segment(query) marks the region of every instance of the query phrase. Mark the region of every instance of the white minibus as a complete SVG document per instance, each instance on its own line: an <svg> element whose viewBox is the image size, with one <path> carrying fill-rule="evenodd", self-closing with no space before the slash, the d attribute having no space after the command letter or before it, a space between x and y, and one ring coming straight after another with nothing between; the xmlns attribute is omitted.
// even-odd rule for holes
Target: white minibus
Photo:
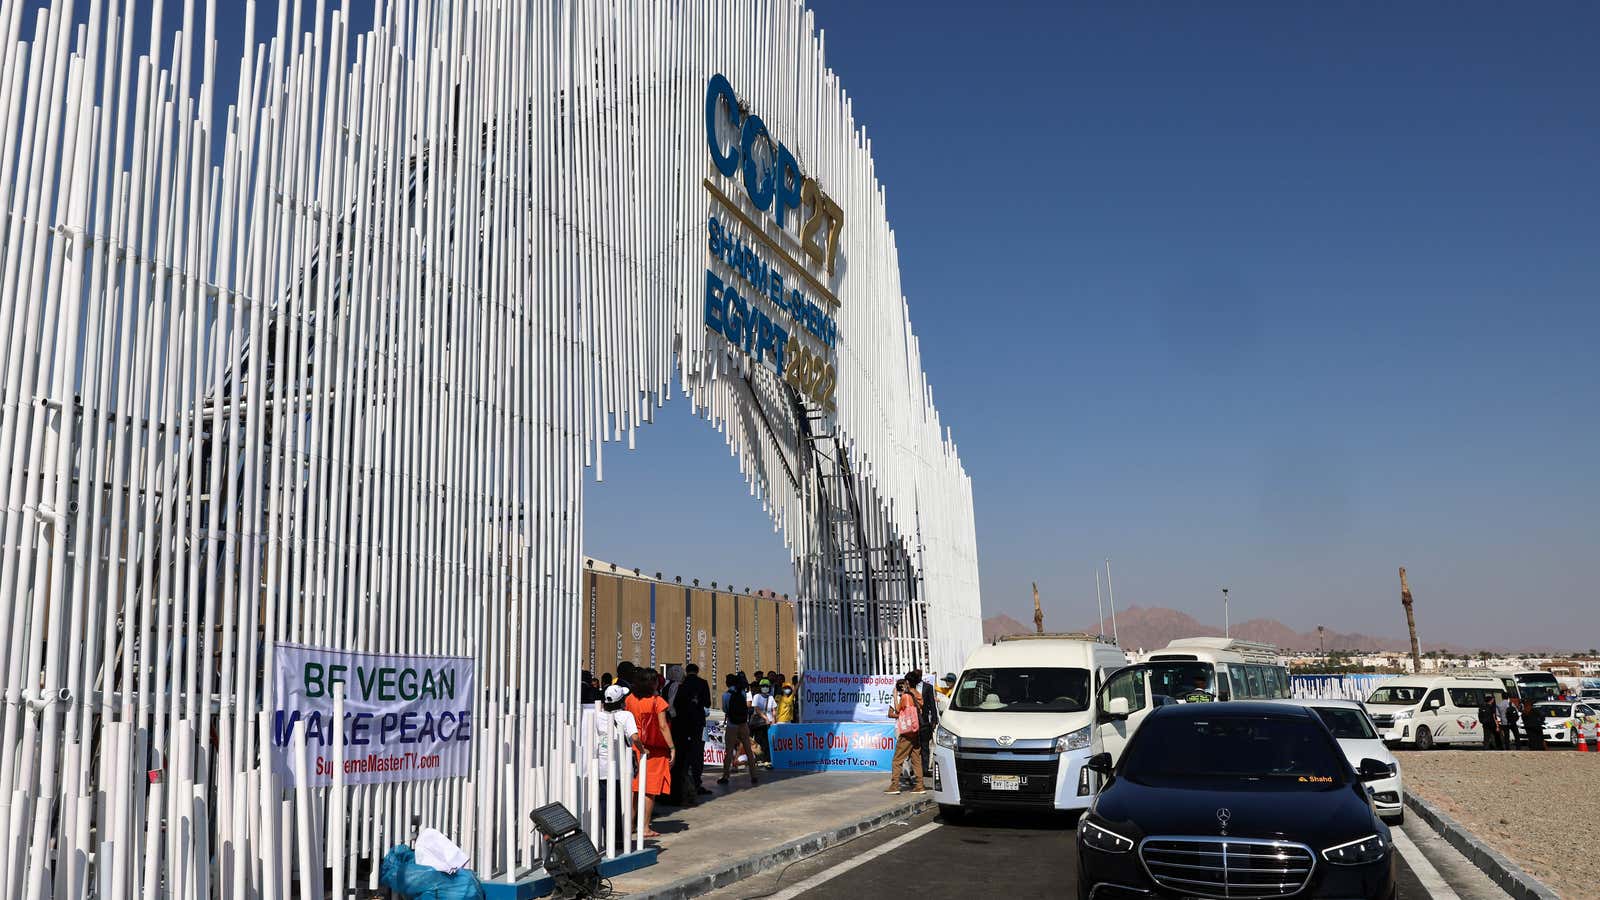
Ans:
<svg viewBox="0 0 1600 900"><path fill-rule="evenodd" d="M1122 668L1101 687L1096 731L1099 745L1115 759L1152 708L1170 703L1262 699L1288 699L1291 695L1288 669L1280 663L1275 645L1226 638L1202 637L1173 640L1166 648L1146 653L1138 664Z"/></svg>
<svg viewBox="0 0 1600 900"><path fill-rule="evenodd" d="M1413 744L1422 751L1440 744L1482 743L1483 735L1478 718L1478 710L1486 696L1500 696L1507 693L1503 678L1492 672L1463 672L1431 676L1402 676L1385 681L1370 693L1365 702L1381 737L1389 744Z"/></svg>
<svg viewBox="0 0 1600 900"><path fill-rule="evenodd" d="M940 809L948 816L965 809L1076 810L1088 807L1094 787L1083 761L1100 749L1093 738L1094 702L1103 679L1127 663L1123 653L1105 638L1085 633L1006 636L973 652L965 662L934 734L928 780Z"/></svg>

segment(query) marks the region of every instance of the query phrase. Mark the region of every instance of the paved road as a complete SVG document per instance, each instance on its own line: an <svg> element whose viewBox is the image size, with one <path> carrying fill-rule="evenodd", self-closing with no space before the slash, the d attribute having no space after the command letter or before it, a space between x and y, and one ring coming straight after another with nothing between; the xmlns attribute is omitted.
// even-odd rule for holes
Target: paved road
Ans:
<svg viewBox="0 0 1600 900"><path fill-rule="evenodd" d="M874 833L778 872L767 873L708 895L715 900L857 900L863 897L917 896L921 900L970 900L975 896L1009 900L1031 897L1076 897L1076 854L1071 844L1073 820L1065 817L969 816L958 823L947 823L927 812L905 823ZM1449 859L1411 864L1406 855L1424 856L1417 842L1452 853L1447 844L1422 839L1403 849L1399 871L1400 900L1504 900L1505 896L1485 880L1477 881ZM1439 851L1430 848L1428 859Z"/></svg>

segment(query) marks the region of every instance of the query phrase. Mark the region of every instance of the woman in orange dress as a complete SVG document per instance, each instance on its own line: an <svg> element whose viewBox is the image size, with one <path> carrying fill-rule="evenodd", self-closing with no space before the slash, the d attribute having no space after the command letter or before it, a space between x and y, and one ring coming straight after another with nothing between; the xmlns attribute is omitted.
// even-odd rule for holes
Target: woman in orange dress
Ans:
<svg viewBox="0 0 1600 900"><path fill-rule="evenodd" d="M634 745L641 756L640 771L644 779L644 813L641 826L645 838L661 837L651 826L656 795L669 795L671 786L670 771L675 752L667 715L668 704L657 692L657 672L641 668L636 675L632 691L626 699L626 705L638 724L638 735ZM639 777L635 776L633 784L635 795L641 790Z"/></svg>

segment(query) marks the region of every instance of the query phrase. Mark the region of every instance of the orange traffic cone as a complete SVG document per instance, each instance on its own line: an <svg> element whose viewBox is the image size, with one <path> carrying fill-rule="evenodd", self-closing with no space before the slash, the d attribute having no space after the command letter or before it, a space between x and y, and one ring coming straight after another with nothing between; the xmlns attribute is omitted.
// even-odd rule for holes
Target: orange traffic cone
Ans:
<svg viewBox="0 0 1600 900"><path fill-rule="evenodd" d="M1580 723L1575 723L1573 733L1575 744L1575 749L1580 752L1588 752L1589 749Z"/></svg>

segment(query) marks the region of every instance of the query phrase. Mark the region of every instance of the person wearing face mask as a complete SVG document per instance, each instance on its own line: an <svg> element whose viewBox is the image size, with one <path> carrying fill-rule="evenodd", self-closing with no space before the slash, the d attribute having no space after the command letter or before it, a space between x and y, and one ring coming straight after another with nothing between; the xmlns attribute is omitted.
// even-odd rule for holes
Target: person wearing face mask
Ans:
<svg viewBox="0 0 1600 900"><path fill-rule="evenodd" d="M776 719L777 723L797 723L797 706L792 685L784 684L777 698Z"/></svg>
<svg viewBox="0 0 1600 900"><path fill-rule="evenodd" d="M772 694L772 686L770 680L764 678L759 681L757 692L751 697L751 734L763 767L771 768L768 738L769 725L776 720L776 701Z"/></svg>

